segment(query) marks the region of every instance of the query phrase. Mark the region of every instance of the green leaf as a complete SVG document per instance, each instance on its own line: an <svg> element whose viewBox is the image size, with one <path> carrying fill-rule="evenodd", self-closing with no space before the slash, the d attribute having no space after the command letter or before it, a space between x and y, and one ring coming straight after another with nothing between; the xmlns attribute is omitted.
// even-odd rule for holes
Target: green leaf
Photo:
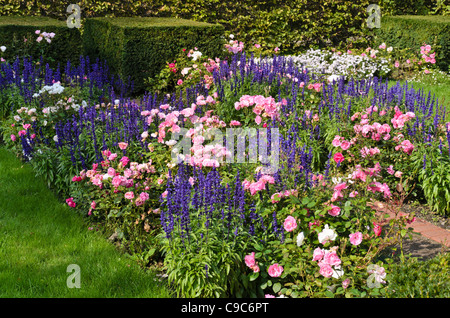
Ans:
<svg viewBox="0 0 450 318"><path fill-rule="evenodd" d="M276 294L277 293L279 292L281 288L281 284L279 283L275 283L273 286L273 290Z"/></svg>

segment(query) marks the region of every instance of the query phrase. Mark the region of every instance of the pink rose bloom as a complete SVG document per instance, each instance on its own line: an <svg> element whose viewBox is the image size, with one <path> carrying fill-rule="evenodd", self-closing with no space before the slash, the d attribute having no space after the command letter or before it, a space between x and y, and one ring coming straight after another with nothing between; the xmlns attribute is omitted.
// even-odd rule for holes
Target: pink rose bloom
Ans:
<svg viewBox="0 0 450 318"><path fill-rule="evenodd" d="M357 246L358 245L362 242L362 234L361 232L357 232L349 235L350 239L350 243L353 245Z"/></svg>
<svg viewBox="0 0 450 318"><path fill-rule="evenodd" d="M284 227L287 232L291 232L295 230L297 227L297 223L294 217L290 216L289 216L285 219L284 223Z"/></svg>
<svg viewBox="0 0 450 318"><path fill-rule="evenodd" d="M240 126L241 124L239 121L233 120L230 122L230 126Z"/></svg>
<svg viewBox="0 0 450 318"><path fill-rule="evenodd" d="M19 137L25 135L26 135L26 131L24 130L20 130L18 133Z"/></svg>
<svg viewBox="0 0 450 318"><path fill-rule="evenodd" d="M325 254L323 250L320 248L318 247L314 250L313 255L313 261L318 261L322 260Z"/></svg>
<svg viewBox="0 0 450 318"><path fill-rule="evenodd" d="M129 160L130 161L128 157L125 156L121 158L120 161L124 167L128 164Z"/></svg>
<svg viewBox="0 0 450 318"><path fill-rule="evenodd" d="M283 271L283 267L277 263L273 264L274 265L269 266L268 270L269 276L274 277L280 277Z"/></svg>
<svg viewBox="0 0 450 318"><path fill-rule="evenodd" d="M332 145L335 147L337 147L341 145L341 137L337 135L337 137L336 135L332 142Z"/></svg>
<svg viewBox="0 0 450 318"><path fill-rule="evenodd" d="M14 134L10 134L12 135L10 136L12 141L16 141L16 136Z"/></svg>
<svg viewBox="0 0 450 318"><path fill-rule="evenodd" d="M337 216L339 215L341 210L338 206L332 205L330 206L332 207L329 211L328 209L328 214L332 216Z"/></svg>
<svg viewBox="0 0 450 318"><path fill-rule="evenodd" d="M266 294L265 293L265 298L276 298L274 295Z"/></svg>
<svg viewBox="0 0 450 318"><path fill-rule="evenodd" d="M382 231L382 229L380 225L374 222L373 224L374 226L373 230L376 236L380 236Z"/></svg>
<svg viewBox="0 0 450 318"><path fill-rule="evenodd" d="M94 201L92 201L90 207L91 205L91 209L95 209L96 207L96 202Z"/></svg>
<svg viewBox="0 0 450 318"><path fill-rule="evenodd" d="M143 193L140 193L140 199L145 202L146 201L149 199L149 194L145 192L141 192Z"/></svg>
<svg viewBox="0 0 450 318"><path fill-rule="evenodd" d="M177 85L182 85L183 84L183 80L181 79L180 79L177 81Z"/></svg>
<svg viewBox="0 0 450 318"><path fill-rule="evenodd" d="M352 191L349 195L349 197L352 197L353 198L354 196L355 198L358 193L357 191Z"/></svg>
<svg viewBox="0 0 450 318"><path fill-rule="evenodd" d="M258 114L255 119L255 121L258 125L261 124L261 120L262 120L260 116Z"/></svg>
<svg viewBox="0 0 450 318"><path fill-rule="evenodd" d="M340 259L336 253L337 252L329 252L324 255L324 257L323 262L329 265L333 266L337 266L341 264L341 260Z"/></svg>
<svg viewBox="0 0 450 318"><path fill-rule="evenodd" d="M107 174L112 177L116 176L115 175L115 169L111 167L109 167L107 171Z"/></svg>
<svg viewBox="0 0 450 318"><path fill-rule="evenodd" d="M251 268L256 265L255 254L255 252L253 252L250 254L245 256L244 259L246 265L250 268Z"/></svg>
<svg viewBox="0 0 450 318"><path fill-rule="evenodd" d="M134 198L134 193L131 191L125 193L125 198L130 200Z"/></svg>
<svg viewBox="0 0 450 318"><path fill-rule="evenodd" d="M330 265L328 264L323 264L320 267L319 273L323 276L327 278L331 277L333 275L333 271Z"/></svg>
<svg viewBox="0 0 450 318"><path fill-rule="evenodd" d="M343 150L345 150L349 149L351 145L349 141L344 140L341 144L342 145L340 145Z"/></svg>
<svg viewBox="0 0 450 318"><path fill-rule="evenodd" d="M396 171L394 175L395 177L400 178L402 176L402 172L400 171Z"/></svg>
<svg viewBox="0 0 450 318"><path fill-rule="evenodd" d="M342 153L336 153L333 158L336 163L341 163L344 159L344 155L343 157Z"/></svg>
<svg viewBox="0 0 450 318"><path fill-rule="evenodd" d="M118 145L121 150L125 150L127 148L128 144L129 143L123 142L119 142Z"/></svg>

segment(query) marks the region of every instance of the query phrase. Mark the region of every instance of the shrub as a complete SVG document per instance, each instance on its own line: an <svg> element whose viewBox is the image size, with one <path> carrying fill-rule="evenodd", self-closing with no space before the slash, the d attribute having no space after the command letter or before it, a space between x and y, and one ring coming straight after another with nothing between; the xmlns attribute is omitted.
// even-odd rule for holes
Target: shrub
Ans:
<svg viewBox="0 0 450 318"><path fill-rule="evenodd" d="M391 298L448 298L450 295L450 282L448 278L450 274L450 253L444 253L437 256L432 259L423 262L419 261L415 258L410 258L405 262L398 264L394 264L390 267L391 273L386 278L389 285L387 290L386 297Z"/></svg>
<svg viewBox="0 0 450 318"><path fill-rule="evenodd" d="M374 30L376 43L388 43L395 48L407 49L417 53L425 43L430 45L436 49L436 58L437 64L441 70L448 71L450 64L450 17L446 16L383 16L381 20L381 28Z"/></svg>
<svg viewBox="0 0 450 318"><path fill-rule="evenodd" d="M84 28L84 53L91 57L98 57L107 61L113 73L120 75L124 79L130 78L134 83L135 91L141 91L145 86L144 80L154 77L169 63L184 49L190 49L196 47L205 54L211 56L220 56L222 52L222 35L224 30L222 26L179 19L167 18L116 18L112 19L102 18L95 18L86 20Z"/></svg>
<svg viewBox="0 0 450 318"><path fill-rule="evenodd" d="M82 45L81 34L79 30L75 28L72 29L67 27L66 22L44 17L30 17L2 16L0 19L0 43L7 48L1 55L5 60L15 60L17 56L21 57L28 56L39 62L41 57L44 57L45 62L54 68L59 63L65 65L69 59L73 62L77 62L82 52ZM53 37L42 37L39 41L39 36L45 32L49 33L55 33ZM49 38L52 43L47 43L47 38ZM36 31L40 31L38 35Z"/></svg>

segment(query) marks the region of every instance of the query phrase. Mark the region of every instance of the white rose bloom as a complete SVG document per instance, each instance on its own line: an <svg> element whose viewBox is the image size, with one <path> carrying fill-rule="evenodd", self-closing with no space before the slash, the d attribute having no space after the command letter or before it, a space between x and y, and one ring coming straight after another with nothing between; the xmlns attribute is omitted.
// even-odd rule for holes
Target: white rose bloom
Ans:
<svg viewBox="0 0 450 318"><path fill-rule="evenodd" d="M388 47L387 50L389 52L390 52L394 49L392 47Z"/></svg>
<svg viewBox="0 0 450 318"><path fill-rule="evenodd" d="M6 49L6 47L4 46L0 46L0 49L3 53Z"/></svg>
<svg viewBox="0 0 450 318"><path fill-rule="evenodd" d="M58 137L56 134L53 138L54 141L57 142L58 142Z"/></svg>
<svg viewBox="0 0 450 318"><path fill-rule="evenodd" d="M323 231L318 234L318 239L321 244L325 244L327 242L331 240L333 241L337 238L337 234L334 230L329 228L328 224L326 224L323 230Z"/></svg>
<svg viewBox="0 0 450 318"><path fill-rule="evenodd" d="M178 142L175 140L168 140L170 141L166 141L165 144L169 146L172 146L176 144Z"/></svg>
<svg viewBox="0 0 450 318"><path fill-rule="evenodd" d="M196 61L200 56L201 58L202 54L200 51L194 51L192 55L191 55L193 59L193 61Z"/></svg>
<svg viewBox="0 0 450 318"><path fill-rule="evenodd" d="M301 247L299 246L303 245L305 237L303 232L300 232L297 236L297 246Z"/></svg>
<svg viewBox="0 0 450 318"><path fill-rule="evenodd" d="M332 277L337 279L344 275L344 271L341 268L341 266L334 266L334 269L332 269L333 272Z"/></svg>

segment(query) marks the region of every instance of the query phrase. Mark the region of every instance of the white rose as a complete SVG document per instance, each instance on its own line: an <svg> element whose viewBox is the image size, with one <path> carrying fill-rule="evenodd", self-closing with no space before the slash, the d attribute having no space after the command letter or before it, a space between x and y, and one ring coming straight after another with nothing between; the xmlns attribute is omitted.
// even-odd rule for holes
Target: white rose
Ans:
<svg viewBox="0 0 450 318"><path fill-rule="evenodd" d="M6 49L6 47L4 46L0 46L0 49L3 53Z"/></svg>
<svg viewBox="0 0 450 318"><path fill-rule="evenodd" d="M303 232L300 232L297 236L297 246L301 247L299 246L303 245L305 237Z"/></svg>
<svg viewBox="0 0 450 318"><path fill-rule="evenodd" d="M337 236L336 232L332 229L329 228L328 224L326 224L323 230L323 231L318 234L318 239L320 243L324 244L329 241L332 240L334 241L335 240Z"/></svg>

